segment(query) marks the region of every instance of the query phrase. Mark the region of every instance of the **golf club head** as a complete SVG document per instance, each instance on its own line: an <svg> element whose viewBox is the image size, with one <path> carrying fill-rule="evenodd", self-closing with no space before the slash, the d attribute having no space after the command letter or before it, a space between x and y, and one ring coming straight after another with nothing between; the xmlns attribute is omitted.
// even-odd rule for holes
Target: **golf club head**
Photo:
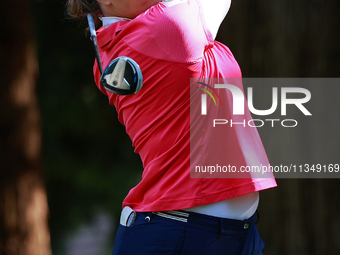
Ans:
<svg viewBox="0 0 340 255"><path fill-rule="evenodd" d="M129 95L137 93L141 89L143 82L143 78L141 70L139 66L133 59L126 57L119 57L110 62L110 63L106 68L103 73L101 77L101 83L104 88L109 91L116 94L121 95Z"/></svg>

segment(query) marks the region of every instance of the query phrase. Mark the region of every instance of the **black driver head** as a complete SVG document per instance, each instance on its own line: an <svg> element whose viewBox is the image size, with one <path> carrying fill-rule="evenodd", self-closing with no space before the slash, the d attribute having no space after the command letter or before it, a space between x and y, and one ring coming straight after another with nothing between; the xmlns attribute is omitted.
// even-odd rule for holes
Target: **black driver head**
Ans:
<svg viewBox="0 0 340 255"><path fill-rule="evenodd" d="M133 59L126 57L119 57L110 62L110 63L106 68L103 73L101 77L101 83L104 88L109 91L116 94L123 95L129 95L137 93L141 89L143 82L143 78L141 70L139 66Z"/></svg>

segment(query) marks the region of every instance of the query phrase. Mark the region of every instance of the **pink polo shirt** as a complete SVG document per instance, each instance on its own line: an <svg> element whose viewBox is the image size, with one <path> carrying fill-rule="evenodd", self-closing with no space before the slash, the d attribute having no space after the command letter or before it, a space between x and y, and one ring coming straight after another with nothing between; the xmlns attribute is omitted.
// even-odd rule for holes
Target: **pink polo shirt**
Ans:
<svg viewBox="0 0 340 255"><path fill-rule="evenodd" d="M109 103L117 108L119 121L126 127L126 132L130 137L136 152L140 155L144 168L142 179L129 193L123 202L123 206L128 205L137 211L159 211L183 209L211 203L276 186L275 180L271 178L258 179L254 178L202 178L190 178L190 78L206 77L210 78L221 77L241 78L241 70L229 49L221 43L214 41L211 34L206 27L199 3L195 0L189 0L172 6L167 6L162 3L157 4L131 21L119 21L104 29L99 29L97 32L102 62L104 69L115 57L126 56L135 60L141 68L144 78L143 87L137 94L126 96L117 95L107 91L100 86L100 73L96 62L94 66L94 73L96 84L103 93L108 96ZM251 131L242 133L245 142L248 137L260 149L255 156L267 164L268 160L257 132ZM247 158L249 153L245 153L244 146L238 146L233 154L238 155L236 159L240 165L247 163Z"/></svg>

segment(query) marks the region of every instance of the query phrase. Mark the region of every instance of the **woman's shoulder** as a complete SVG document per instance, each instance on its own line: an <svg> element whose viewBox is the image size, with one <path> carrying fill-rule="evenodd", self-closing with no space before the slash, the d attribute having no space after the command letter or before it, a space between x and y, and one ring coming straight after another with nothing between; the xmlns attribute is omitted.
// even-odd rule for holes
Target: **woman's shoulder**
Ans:
<svg viewBox="0 0 340 255"><path fill-rule="evenodd" d="M202 57L205 46L209 44L208 36L203 23L199 7L198 5L193 4L194 0L180 1L175 5L167 5L162 2L154 6L130 22L124 29L122 36L123 41L132 48L146 55L171 61L182 62L194 62Z"/></svg>

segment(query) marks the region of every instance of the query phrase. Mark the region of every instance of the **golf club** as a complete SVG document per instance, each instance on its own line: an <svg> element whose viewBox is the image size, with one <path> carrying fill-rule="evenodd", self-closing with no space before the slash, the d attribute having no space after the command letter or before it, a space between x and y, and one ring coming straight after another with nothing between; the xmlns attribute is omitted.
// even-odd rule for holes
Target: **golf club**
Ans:
<svg viewBox="0 0 340 255"><path fill-rule="evenodd" d="M101 75L103 71L103 70L101 61L98 47L97 40L96 32L93 18L91 14L88 14L87 17L88 22L90 30L90 32L92 40L94 46L95 54L98 64L100 71Z"/></svg>

